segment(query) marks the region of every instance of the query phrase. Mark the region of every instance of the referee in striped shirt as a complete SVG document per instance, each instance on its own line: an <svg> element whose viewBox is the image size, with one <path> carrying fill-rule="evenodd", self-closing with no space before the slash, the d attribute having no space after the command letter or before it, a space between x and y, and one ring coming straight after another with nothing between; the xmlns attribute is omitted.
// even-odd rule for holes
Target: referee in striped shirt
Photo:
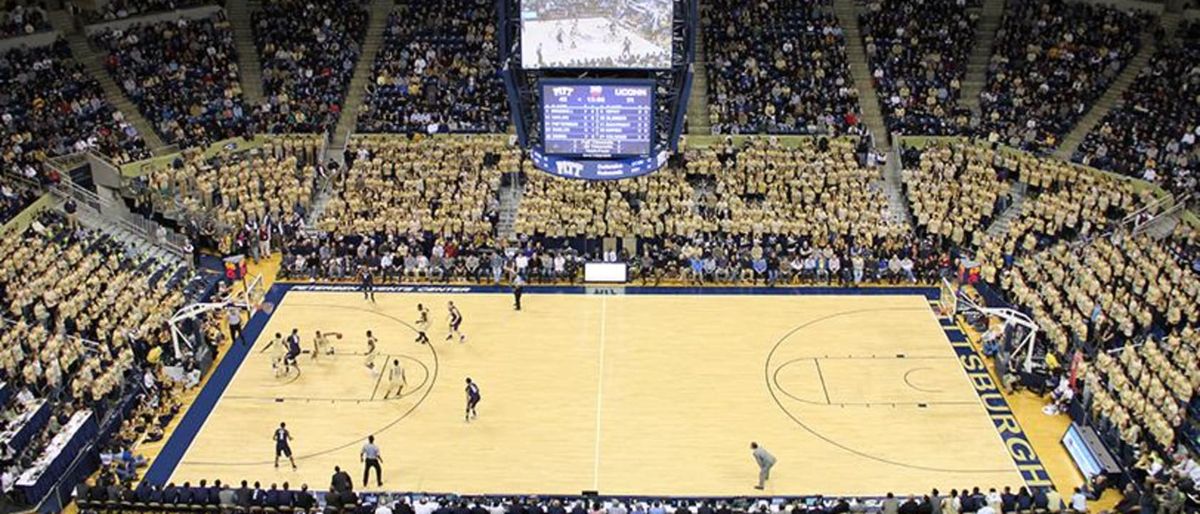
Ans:
<svg viewBox="0 0 1200 514"><path fill-rule="evenodd" d="M369 435L367 442L363 446L359 456L364 463L363 487L368 486L370 472L373 467L375 469L377 477L377 485L382 487L382 470L381 466L382 460L379 447L374 443L375 439L373 435Z"/></svg>

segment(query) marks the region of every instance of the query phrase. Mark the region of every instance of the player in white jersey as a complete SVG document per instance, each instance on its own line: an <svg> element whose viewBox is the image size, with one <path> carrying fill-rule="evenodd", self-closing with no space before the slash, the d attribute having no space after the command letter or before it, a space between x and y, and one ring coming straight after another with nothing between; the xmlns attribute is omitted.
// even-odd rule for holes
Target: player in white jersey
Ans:
<svg viewBox="0 0 1200 514"><path fill-rule="evenodd" d="M286 374L287 370L285 363L287 352L287 345L281 333L276 333L275 336L262 351L271 350L271 364L276 378L280 377Z"/></svg>
<svg viewBox="0 0 1200 514"><path fill-rule="evenodd" d="M456 336L460 339L460 343L465 342L466 336L460 330L463 319L461 312L457 308L452 301L448 302L449 318L449 332L445 340L450 340Z"/></svg>
<svg viewBox="0 0 1200 514"><path fill-rule="evenodd" d="M376 371L375 368L375 361L378 340L369 329L366 333L367 339L367 350L365 356L365 361L364 363L368 370L374 375Z"/></svg>
<svg viewBox="0 0 1200 514"><path fill-rule="evenodd" d="M388 385L384 397L386 400L394 390L397 398L402 396L403 390L407 385L406 374L398 359L394 359L392 368L388 372Z"/></svg>
<svg viewBox="0 0 1200 514"><path fill-rule="evenodd" d="M430 324L429 315L429 310L419 303L417 307L419 316L415 323L415 328L418 333L418 335L415 341L422 344L428 344L429 340L427 333Z"/></svg>
<svg viewBox="0 0 1200 514"><path fill-rule="evenodd" d="M315 331L314 344L312 355L312 359L316 360L320 354L332 355L336 352L328 337L336 335L340 336L340 334L329 333L323 334L319 331Z"/></svg>
<svg viewBox="0 0 1200 514"><path fill-rule="evenodd" d="M271 349L271 369L274 369L276 378L286 375L290 369L288 365L288 342L283 340L283 334L275 333L275 337L268 345Z"/></svg>

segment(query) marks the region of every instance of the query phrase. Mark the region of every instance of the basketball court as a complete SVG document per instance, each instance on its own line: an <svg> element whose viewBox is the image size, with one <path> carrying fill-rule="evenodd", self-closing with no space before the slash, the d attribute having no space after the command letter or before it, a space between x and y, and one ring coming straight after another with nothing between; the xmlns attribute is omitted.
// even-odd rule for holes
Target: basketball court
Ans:
<svg viewBox="0 0 1200 514"><path fill-rule="evenodd" d="M335 464L362 480L358 451L367 435L374 434L383 452L384 490L505 494L575 494L593 489L604 495L731 496L755 494L756 468L747 445L756 440L779 459L765 492L772 495L812 494L874 496L973 486L1024 486L1025 480L981 392L926 296L906 290L837 290L837 294L797 294L804 290L704 291L658 289L616 294L526 294L524 311L513 311L511 295L479 288L378 293L375 305L345 287L295 286L283 295L239 367L236 348L221 366L231 366L227 388L215 377L212 407L199 400L182 425L194 424L191 437L183 425L167 444L180 446L178 465L163 467L174 482L220 479L326 487ZM333 356L302 354L299 373L276 379L266 345L276 332L285 335L297 327L308 351L315 331L342 333ZM273 466L273 428L287 421L300 469ZM468 342L446 341L447 300L462 310ZM398 363L405 368L409 386L399 398L385 398L387 370ZM464 421L465 378L476 380L482 393L478 420ZM414 343L418 302L431 308L430 346ZM376 375L365 367L366 330L380 338Z"/></svg>

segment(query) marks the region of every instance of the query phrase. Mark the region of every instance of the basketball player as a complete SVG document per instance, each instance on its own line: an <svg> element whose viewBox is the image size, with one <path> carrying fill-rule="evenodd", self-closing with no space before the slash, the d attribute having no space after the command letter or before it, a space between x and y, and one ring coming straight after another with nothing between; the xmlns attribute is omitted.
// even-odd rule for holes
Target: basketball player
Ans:
<svg viewBox="0 0 1200 514"><path fill-rule="evenodd" d="M377 344L378 340L369 329L366 333L367 339L367 350L365 356L365 365L370 372L374 375L375 373L375 363Z"/></svg>
<svg viewBox="0 0 1200 514"><path fill-rule="evenodd" d="M287 339L287 353L284 359L285 373L290 371L290 367L295 367L299 372L298 360L298 356L302 353L300 341L300 337L298 333L298 329L294 329Z"/></svg>
<svg viewBox="0 0 1200 514"><path fill-rule="evenodd" d="M279 457L282 455L286 456L290 462L295 471L297 468L292 452L289 441L293 439L286 427L286 423L281 422L278 429L275 430L273 437L275 444L275 467L279 468Z"/></svg>
<svg viewBox="0 0 1200 514"><path fill-rule="evenodd" d="M466 336L460 332L460 328L463 318L460 312L452 301L448 302L449 316L449 325L450 331L445 340L450 340L457 335L461 343L465 343Z"/></svg>
<svg viewBox="0 0 1200 514"><path fill-rule="evenodd" d="M419 317L415 324L418 335L415 341L421 344L428 344L429 340L426 333L429 327L429 311L422 304L418 304L417 309L418 309Z"/></svg>
<svg viewBox="0 0 1200 514"><path fill-rule="evenodd" d="M334 353L334 349L328 339L327 335L323 335L319 330L315 332L312 360L316 360L320 354L333 355Z"/></svg>
<svg viewBox="0 0 1200 514"><path fill-rule="evenodd" d="M281 333L276 333L274 339L267 345L272 351L272 367L277 378L286 374L287 370L286 357L288 352L286 343Z"/></svg>
<svg viewBox="0 0 1200 514"><path fill-rule="evenodd" d="M466 378L466 386L467 402L465 415L465 419L468 423L472 419L477 417L476 407L481 398L480 394L480 390L476 383L473 382L471 378Z"/></svg>
<svg viewBox="0 0 1200 514"><path fill-rule="evenodd" d="M359 277L361 281L361 289L364 295L364 300L369 300L373 303L375 303L374 289L373 279L374 281L373 273L370 267L365 265L360 268Z"/></svg>
<svg viewBox="0 0 1200 514"><path fill-rule="evenodd" d="M401 398L403 390L407 385L406 374L398 359L393 359L393 367L389 370L388 377L389 382L385 392L384 399L388 398L394 389L397 398Z"/></svg>

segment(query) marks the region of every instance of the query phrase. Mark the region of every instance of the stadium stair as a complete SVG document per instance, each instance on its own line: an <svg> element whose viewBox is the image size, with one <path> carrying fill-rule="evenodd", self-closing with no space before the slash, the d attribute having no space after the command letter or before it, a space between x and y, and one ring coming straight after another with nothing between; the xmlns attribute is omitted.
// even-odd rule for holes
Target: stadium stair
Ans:
<svg viewBox="0 0 1200 514"><path fill-rule="evenodd" d="M155 259L159 262L173 267L177 267L186 265L183 259L175 254L170 252L128 228L123 224L106 217L94 209L85 202L78 202L77 219L81 226L105 234L113 241L119 242L134 255ZM56 199L53 207L63 213L63 206L65 202L61 199Z"/></svg>
<svg viewBox="0 0 1200 514"><path fill-rule="evenodd" d="M708 104L708 77L707 77L703 14L702 13L695 44L695 61L693 67L693 75L692 88L689 95L687 114L687 133L694 135L711 135L711 129Z"/></svg>
<svg viewBox="0 0 1200 514"><path fill-rule="evenodd" d="M1007 232L1011 224L1022 214L1026 198L1027 185L1023 182L1018 182L1012 186L1009 192L1010 199L1010 203L1008 208L998 216L988 228L987 235L990 238L998 237Z"/></svg>
<svg viewBox="0 0 1200 514"><path fill-rule="evenodd" d="M64 36L75 60L83 65L85 72L99 83L108 102L123 114L126 121L133 125L145 142L148 149L157 156L173 151L173 147L168 147L163 141L150 122L143 116L138 108L126 96L123 91L104 67L104 54L95 50L84 33L76 28L71 15L64 10L56 10L50 12L48 17L53 27Z"/></svg>
<svg viewBox="0 0 1200 514"><path fill-rule="evenodd" d="M903 223L910 228L914 226L908 202L903 190L902 164L897 157L891 157L883 168L883 185L889 208L889 214L892 220Z"/></svg>
<svg viewBox="0 0 1200 514"><path fill-rule="evenodd" d="M980 95L986 84L988 65L993 52L993 44L1003 18L1005 4L1005 0L984 0L982 7L978 11L979 19L976 29L974 45L968 61L967 70L960 93L962 105L970 109L977 119L981 116Z"/></svg>
<svg viewBox="0 0 1200 514"><path fill-rule="evenodd" d="M369 9L369 23L363 47L350 82L331 144L327 148L327 154L340 162L350 133L355 129L357 114L366 96L366 86L372 78L376 57L383 44L384 34L387 27L388 18L395 5L394 0L372 0Z"/></svg>
<svg viewBox="0 0 1200 514"><path fill-rule="evenodd" d="M885 150L890 150L890 138L883 119L881 108L868 63L861 34L856 0L835 0L833 9L840 25L843 29L847 47L847 57L853 82L859 94L859 98L862 120L873 135L876 146Z"/></svg>
<svg viewBox="0 0 1200 514"><path fill-rule="evenodd" d="M264 99L261 62L256 45L254 40L252 14L262 3L258 0L241 0L226 3L225 9L235 39L239 76L242 88L243 98L248 105L260 105Z"/></svg>
<svg viewBox="0 0 1200 514"><path fill-rule="evenodd" d="M1120 105L1124 94L1129 87L1134 82L1141 71L1150 61L1157 47L1153 34L1157 25L1151 22L1143 32L1139 50L1104 93L1066 136L1053 156L1063 160L1070 159L1089 133L1097 126L1113 108ZM1172 26L1167 30L1173 30Z"/></svg>
<svg viewBox="0 0 1200 514"><path fill-rule="evenodd" d="M1177 212L1161 216L1151 221L1139 230L1156 240L1163 240L1170 236L1181 222L1180 213Z"/></svg>
<svg viewBox="0 0 1200 514"><path fill-rule="evenodd" d="M500 241L516 241L515 221L522 196L524 188L518 183L514 182L500 187L499 194L499 209L497 227L497 234Z"/></svg>

